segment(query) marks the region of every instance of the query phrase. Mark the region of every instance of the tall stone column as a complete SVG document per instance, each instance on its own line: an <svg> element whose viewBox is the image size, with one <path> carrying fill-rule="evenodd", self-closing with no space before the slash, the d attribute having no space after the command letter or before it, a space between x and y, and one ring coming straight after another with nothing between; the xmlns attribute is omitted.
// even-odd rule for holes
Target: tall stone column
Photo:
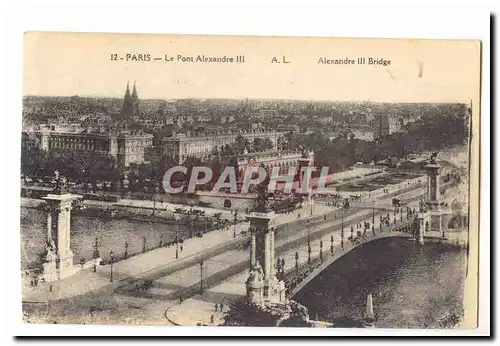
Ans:
<svg viewBox="0 0 500 346"><path fill-rule="evenodd" d="M255 229L251 229L251 238L250 257L250 269L252 269L256 264L256 240Z"/></svg>
<svg viewBox="0 0 500 346"><path fill-rule="evenodd" d="M300 188L299 192L302 194L303 198L307 200L307 203L310 214L312 215L312 199L311 197L312 193L310 183L311 175L309 175L309 181L306 181L305 177L306 171L305 173L306 167L312 167L312 159L309 152L308 154L304 152L302 157L298 159L299 169L299 178ZM307 211L304 212L307 213Z"/></svg>
<svg viewBox="0 0 500 346"><path fill-rule="evenodd" d="M265 276L264 277L265 280L269 280L272 276L272 269L273 265L272 260L271 237L270 230L266 230L264 234L264 269Z"/></svg>
<svg viewBox="0 0 500 346"><path fill-rule="evenodd" d="M418 223L418 230L416 235L415 236L416 240L422 245L424 244L425 228L425 224L428 219L428 215L425 213L419 213L417 217Z"/></svg>
<svg viewBox="0 0 500 346"><path fill-rule="evenodd" d="M442 211L440 207L440 201L439 178L439 172L440 166L434 162L432 162L424 167L427 172L428 178L428 182L427 191L428 199L426 203L430 218L430 230L435 231L442 232Z"/></svg>
<svg viewBox="0 0 500 346"><path fill-rule="evenodd" d="M57 226L56 235L57 237L55 253L56 257L59 261L59 267L52 270L57 270L57 273L45 273L49 279L62 279L75 273L75 269L73 265L73 253L70 248L71 226L70 228L71 205L74 200L81 198L81 196L67 193L65 194L50 194L45 197L44 198L52 211L53 210L57 217ZM51 231L51 238L52 236L52 228Z"/></svg>
<svg viewBox="0 0 500 346"><path fill-rule="evenodd" d="M247 288L248 296L258 296L257 292L252 291L258 286L256 282L257 278L261 277L263 292L263 300L262 304L266 304L285 303L284 283L280 281L276 278L274 264L275 257L274 240L274 229L269 225L273 222L274 212L265 212L263 213L253 212L246 217L250 222L250 226L253 231L251 243L252 244L251 255L251 262L254 258L255 264L250 273L249 279L247 282Z"/></svg>
<svg viewBox="0 0 500 346"><path fill-rule="evenodd" d="M270 256L271 254L270 263L271 267L270 269L270 273L271 277L275 277L276 275L276 271L275 264L276 266L275 253L275 242L274 238L275 234L273 229L272 228L270 234L269 232L270 240Z"/></svg>
<svg viewBox="0 0 500 346"><path fill-rule="evenodd" d="M50 244L53 239L52 236L52 215L50 209L47 213L47 243Z"/></svg>

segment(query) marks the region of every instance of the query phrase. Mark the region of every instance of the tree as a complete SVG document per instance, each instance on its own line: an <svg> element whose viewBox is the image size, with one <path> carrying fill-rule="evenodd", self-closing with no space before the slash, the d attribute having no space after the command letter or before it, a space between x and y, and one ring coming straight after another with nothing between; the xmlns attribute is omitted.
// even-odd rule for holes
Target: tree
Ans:
<svg viewBox="0 0 500 346"><path fill-rule="evenodd" d="M48 156L46 152L37 148L22 148L21 155L21 171L25 176L34 177L32 178L41 177L44 173L44 171L48 161Z"/></svg>
<svg viewBox="0 0 500 346"><path fill-rule="evenodd" d="M248 149L250 145L248 140L240 134L239 133L235 140L234 147L236 154L242 154L245 150L245 149L249 150Z"/></svg>

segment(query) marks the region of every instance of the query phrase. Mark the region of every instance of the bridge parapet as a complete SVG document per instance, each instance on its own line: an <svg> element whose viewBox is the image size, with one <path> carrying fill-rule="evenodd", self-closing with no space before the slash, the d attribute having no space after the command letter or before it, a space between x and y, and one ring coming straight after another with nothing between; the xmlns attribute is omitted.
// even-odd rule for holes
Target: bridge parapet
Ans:
<svg viewBox="0 0 500 346"><path fill-rule="evenodd" d="M360 237L358 236L345 247L337 245L332 251L328 253L324 252L319 255L312 257L310 261L298 265L282 274L282 278L289 293L288 298L292 298L297 293L308 283L315 277L322 272L334 262L350 251L365 243L378 239L390 237L413 236L413 231L411 227L414 221L414 215L410 219L379 229L375 233L368 231Z"/></svg>

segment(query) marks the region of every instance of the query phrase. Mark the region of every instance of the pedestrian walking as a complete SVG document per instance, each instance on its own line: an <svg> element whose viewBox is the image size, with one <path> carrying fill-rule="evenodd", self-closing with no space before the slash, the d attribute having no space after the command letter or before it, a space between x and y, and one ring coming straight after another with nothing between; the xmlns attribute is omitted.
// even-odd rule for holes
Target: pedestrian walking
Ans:
<svg viewBox="0 0 500 346"><path fill-rule="evenodd" d="M216 303L215 302L214 306L216 313L218 309L218 304Z"/></svg>

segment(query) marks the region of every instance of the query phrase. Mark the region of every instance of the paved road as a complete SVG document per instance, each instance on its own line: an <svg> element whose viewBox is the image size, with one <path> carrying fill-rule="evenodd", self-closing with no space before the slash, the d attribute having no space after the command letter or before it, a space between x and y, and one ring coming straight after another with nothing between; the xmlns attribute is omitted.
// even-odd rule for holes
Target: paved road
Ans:
<svg viewBox="0 0 500 346"><path fill-rule="evenodd" d="M308 233L307 227L299 230L295 229L287 236L276 240L276 257L284 257L286 267L295 265L295 252L299 252L299 264L307 261L308 254L307 237L311 240L311 257L319 255L321 238L323 241L323 252L326 254L330 247L330 237L334 236L334 245L338 246L342 240L340 234L342 219L330 219L323 223L311 226ZM137 290L134 284L124 285L118 292L133 295L165 300L176 299L189 296L199 292L201 272L199 262L186 268L173 272L156 272L152 275L143 276L143 280L153 280L153 286L150 290L142 292ZM204 264L203 270L204 284L206 288L215 286L225 279L238 274L248 268L249 254L248 250L242 250L234 249L203 260ZM351 234L351 225L361 224L365 221L372 223L372 208L366 210L362 209L344 218L344 241L347 245L347 239ZM421 188L416 191L412 191L402 195L408 199L421 196L425 191ZM377 204L386 208L391 206L391 199L381 201ZM386 215L385 211L375 210L376 225L380 214ZM354 233L361 230L354 226ZM411 207L416 207L417 202L413 202ZM402 213L404 219L407 213Z"/></svg>

